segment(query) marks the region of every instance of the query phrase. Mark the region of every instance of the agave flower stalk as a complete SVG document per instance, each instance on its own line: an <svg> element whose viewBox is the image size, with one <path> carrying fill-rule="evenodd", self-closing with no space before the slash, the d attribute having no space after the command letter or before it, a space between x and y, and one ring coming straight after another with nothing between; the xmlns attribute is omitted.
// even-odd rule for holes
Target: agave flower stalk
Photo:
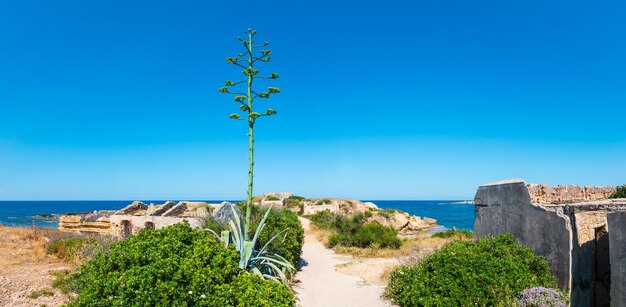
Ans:
<svg viewBox="0 0 626 307"><path fill-rule="evenodd" d="M267 87L267 90L259 92L252 87L256 79L279 79L278 73L271 73L266 76L259 75L260 71L255 66L256 63L265 62L270 62L271 51L266 49L258 49L264 48L270 44L266 41L260 45L255 45L254 38L256 31L252 29L246 30L247 39L236 38L241 42L245 49L243 53L238 53L236 57L230 57L226 59L227 63L243 68L242 73L246 79L236 82L229 80L225 81L224 85L218 92L235 95L233 101L239 105L239 110L244 114L234 113L228 117L237 120L247 121L248 127L249 155L248 183L247 192L245 222L243 232L247 240L249 236L249 230L253 191L254 169L254 126L257 119L278 114L275 110L268 108L262 114L255 111L254 106L255 99L268 99L271 95L280 93L280 89L275 87ZM242 91L231 91L234 87L245 84L246 88Z"/></svg>

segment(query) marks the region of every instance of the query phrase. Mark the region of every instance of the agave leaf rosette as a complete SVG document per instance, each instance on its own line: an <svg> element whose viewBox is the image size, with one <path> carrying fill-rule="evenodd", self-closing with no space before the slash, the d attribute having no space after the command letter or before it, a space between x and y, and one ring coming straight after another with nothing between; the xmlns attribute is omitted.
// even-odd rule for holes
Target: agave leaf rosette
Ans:
<svg viewBox="0 0 626 307"><path fill-rule="evenodd" d="M232 243L240 256L239 268L246 270L261 277L284 283L288 283L288 277L297 269L287 260L281 256L268 250L269 245L274 241L287 233L288 228L281 231L275 235L260 249L256 251L255 247L260 234L265 226L266 220L271 212L271 206L264 215L258 226L252 239L247 239L246 232L246 219L234 210L232 210L230 219L228 222L228 230L222 231L220 235L212 231L220 241L227 245Z"/></svg>

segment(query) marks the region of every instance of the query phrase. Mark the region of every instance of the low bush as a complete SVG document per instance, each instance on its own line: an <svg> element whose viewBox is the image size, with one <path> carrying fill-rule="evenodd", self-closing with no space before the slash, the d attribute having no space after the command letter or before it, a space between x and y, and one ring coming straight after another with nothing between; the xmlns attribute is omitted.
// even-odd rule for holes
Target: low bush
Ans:
<svg viewBox="0 0 626 307"><path fill-rule="evenodd" d="M391 248L396 249L401 246L401 242L397 236L397 232L392 228L383 226L377 223L369 223L371 224L360 225L347 231L342 231L332 234L329 238L329 246L333 247L337 245L365 248L371 247L378 248Z"/></svg>
<svg viewBox="0 0 626 307"><path fill-rule="evenodd" d="M226 247L217 240L210 232L191 228L187 222L157 230L150 229L142 230L136 235L112 244L109 250L100 254L82 267L78 273L72 276L72 288L78 295L70 306L243 306L291 306L295 305L293 293L281 283L263 280L238 268L239 255L232 246Z"/></svg>
<svg viewBox="0 0 626 307"><path fill-rule="evenodd" d="M69 261L73 261L80 257L83 249L88 245L95 244L97 240L95 238L87 237L72 237L70 238L64 238L53 241L48 245L47 249L47 253L55 255L59 258Z"/></svg>
<svg viewBox="0 0 626 307"><path fill-rule="evenodd" d="M615 192L608 197L611 198L626 198L626 185L625 185L617 187L617 188L616 192Z"/></svg>
<svg viewBox="0 0 626 307"><path fill-rule="evenodd" d="M330 204L331 202L331 200L327 199L322 199L324 200L320 200L315 203L318 205L323 205Z"/></svg>
<svg viewBox="0 0 626 307"><path fill-rule="evenodd" d="M365 224L371 213L360 213L356 214L351 217L345 217L326 211L321 211L311 217L312 223L321 229L326 229L334 232L329 238L328 243L331 248L337 245L349 247L370 248L391 248L396 249L400 247L402 243L397 236L397 231L390 227L383 226L377 223L371 223Z"/></svg>
<svg viewBox="0 0 626 307"><path fill-rule="evenodd" d="M268 196L267 195L266 200L271 201L279 201L280 199L280 198L273 196Z"/></svg>
<svg viewBox="0 0 626 307"><path fill-rule="evenodd" d="M555 281L544 258L534 255L530 249L516 243L514 237L508 233L495 236L491 236L472 241L453 241L419 263L396 269L391 272L386 294L392 301L401 306L503 306L516 305L518 301L517 294L525 289L538 286L555 287Z"/></svg>
<svg viewBox="0 0 626 307"><path fill-rule="evenodd" d="M454 229L445 231L437 233L436 233L431 237L438 238L453 238L466 239L470 239L474 237L474 233L470 231L466 230L457 230Z"/></svg>
<svg viewBox="0 0 626 307"><path fill-rule="evenodd" d="M273 209L266 221L263 231L259 234L259 238L257 242L257 248L261 248L274 236L285 229L289 229L286 233L272 242L269 246L268 250L283 257L290 262L297 268L304 242L304 230L298 218L298 215L286 208L279 210ZM260 219L253 220L251 229L255 231Z"/></svg>

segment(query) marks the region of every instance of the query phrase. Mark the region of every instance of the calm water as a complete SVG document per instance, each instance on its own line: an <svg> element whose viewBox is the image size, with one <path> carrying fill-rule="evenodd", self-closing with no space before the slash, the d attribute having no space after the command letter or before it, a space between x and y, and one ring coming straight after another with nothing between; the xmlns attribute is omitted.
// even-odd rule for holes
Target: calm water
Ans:
<svg viewBox="0 0 626 307"><path fill-rule="evenodd" d="M450 228L455 227L464 230L473 230L475 213L473 204L451 204L459 201L426 201L420 200L398 201L372 200L377 206L381 208L402 210L408 213L422 217L427 217L436 219L438 224Z"/></svg>
<svg viewBox="0 0 626 307"><path fill-rule="evenodd" d="M96 210L114 210L121 209L133 201L0 201L0 223L5 225L18 226L29 226L34 225L48 227L58 227L58 220L37 218L37 214L55 214L75 212L90 212ZM422 217L428 217L436 219L440 225L450 228L454 228L472 230L474 222L474 205L450 204L455 201L396 201L372 200L381 208L389 208L398 209ZM144 201L144 203L164 203L161 200ZM209 203L220 203L222 200L210 200Z"/></svg>

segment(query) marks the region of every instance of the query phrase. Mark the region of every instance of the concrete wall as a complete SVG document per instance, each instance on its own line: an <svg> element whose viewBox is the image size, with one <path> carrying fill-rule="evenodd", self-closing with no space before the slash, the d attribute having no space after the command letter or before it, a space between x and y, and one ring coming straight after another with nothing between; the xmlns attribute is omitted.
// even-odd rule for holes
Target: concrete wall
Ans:
<svg viewBox="0 0 626 307"><path fill-rule="evenodd" d="M476 213L474 232L477 238L492 234L510 233L516 237L519 243L529 247L537 254L545 257L551 269L552 273L556 276L559 287L571 290L571 272L572 260L571 256L572 242L572 228L569 218L559 209L550 211L542 207L533 205L526 183L522 180L507 180L484 185L479 187L475 197Z"/></svg>
<svg viewBox="0 0 626 307"><path fill-rule="evenodd" d="M626 306L626 210L607 213L607 218L609 233L609 235L611 271L611 306Z"/></svg>

